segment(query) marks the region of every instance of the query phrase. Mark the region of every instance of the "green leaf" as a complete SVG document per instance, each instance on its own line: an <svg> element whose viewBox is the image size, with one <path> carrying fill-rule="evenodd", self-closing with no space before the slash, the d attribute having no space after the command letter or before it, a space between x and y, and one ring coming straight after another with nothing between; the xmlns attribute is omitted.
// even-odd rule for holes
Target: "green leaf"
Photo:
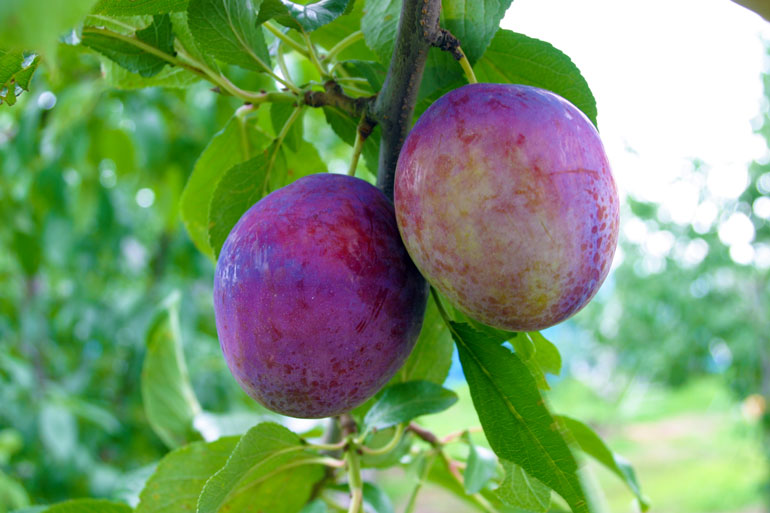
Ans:
<svg viewBox="0 0 770 513"><path fill-rule="evenodd" d="M340 41L346 37L361 29L361 21L364 10L364 0L351 0L347 12L332 22L314 31L311 35L313 42L323 47L324 49L329 50ZM362 39L348 47L337 56L341 60L351 59L366 60L375 60L377 57L368 47L365 41Z"/></svg>
<svg viewBox="0 0 770 513"><path fill-rule="evenodd" d="M303 176L326 171L315 148L306 141L302 141L298 151L293 153L284 145L279 145L276 140L269 148L252 159L237 165L228 170L219 183L214 191L209 208L208 241L216 257L233 227L244 213L260 199L270 192L286 185Z"/></svg>
<svg viewBox="0 0 770 513"><path fill-rule="evenodd" d="M26 57L21 51L11 51L0 48L0 103L4 102L13 105L18 94L22 91L28 91L31 79L39 64L40 60L39 56L33 54Z"/></svg>
<svg viewBox="0 0 770 513"><path fill-rule="evenodd" d="M505 478L496 491L499 498L506 504L531 512L540 513L548 511L551 500L551 489L535 478L530 476L518 465L506 460L500 460L505 470Z"/></svg>
<svg viewBox="0 0 770 513"><path fill-rule="evenodd" d="M42 510L42 513L129 513L133 510L126 504L100 499L74 499L52 505Z"/></svg>
<svg viewBox="0 0 770 513"><path fill-rule="evenodd" d="M49 64L56 60L56 48L61 36L75 27L91 9L95 0L72 0L62 1L40 0L2 0L0 11L0 45L6 48L22 51L27 50L39 52L46 58Z"/></svg>
<svg viewBox="0 0 770 513"><path fill-rule="evenodd" d="M305 506L299 513L328 513L328 508L325 502L319 499L316 499Z"/></svg>
<svg viewBox="0 0 770 513"><path fill-rule="evenodd" d="M453 405L457 400L457 394L434 383L426 381L411 381L409 382L396 384L386 388L382 395L367 413L363 422L365 430L376 429L383 429L400 423L409 421L419 416L443 411Z"/></svg>
<svg viewBox="0 0 770 513"><path fill-rule="evenodd" d="M534 345L535 351L534 357L540 367L544 371L555 375L559 375L561 371L562 362L560 354L557 347L543 336L540 332L528 332L527 335Z"/></svg>
<svg viewBox="0 0 770 513"><path fill-rule="evenodd" d="M285 102L273 103L270 106L270 112L271 122L275 133L279 134L281 130L296 108L293 103ZM284 140L284 144L294 152L298 151L302 143L303 137L303 124L301 119L297 119L291 126Z"/></svg>
<svg viewBox="0 0 770 513"><path fill-rule="evenodd" d="M471 396L486 436L492 448L500 458L509 460L523 467L528 473L556 491L566 500L575 513L589 513L587 500L577 473L578 467L573 455L555 420L546 407L535 380L526 365L510 350L467 325L450 322L450 329L457 345L463 370L470 388Z"/></svg>
<svg viewBox="0 0 770 513"><path fill-rule="evenodd" d="M413 350L406 362L392 379L391 384L402 382L421 380L442 384L445 380L451 367L453 350L454 348L451 335L440 315L432 296L429 296L421 332Z"/></svg>
<svg viewBox="0 0 770 513"><path fill-rule="evenodd" d="M467 460L467 466L464 475L464 489L467 494L474 494L480 492L497 473L497 459L493 453L485 448L476 446L472 441L470 436L466 433L465 440L469 448L469 454Z"/></svg>
<svg viewBox="0 0 770 513"><path fill-rule="evenodd" d="M173 43L174 37L170 18L167 14L154 16L152 24L144 29L136 31L135 37L126 36L139 43L134 44L107 34L100 29L92 26L83 28L82 44L95 50L131 72L137 73L143 77L151 77L158 74L168 62L140 45L145 45L153 48L157 51L170 56L174 55Z"/></svg>
<svg viewBox="0 0 770 513"><path fill-rule="evenodd" d="M199 437L193 426L193 420L201 410L191 386L182 351L178 309L179 295L177 293L167 298L165 307L154 320L147 334L147 349L142 370L141 383L142 400L147 418L152 428L168 447L175 448Z"/></svg>
<svg viewBox="0 0 770 513"><path fill-rule="evenodd" d="M364 482L363 487L363 500L366 511L370 510L374 513L394 513L394 508L388 496L378 487L376 485L369 482Z"/></svg>
<svg viewBox="0 0 770 513"><path fill-rule="evenodd" d="M507 30L499 29L495 35L485 53L474 66L474 71L479 82L508 83L529 85L549 90L568 100L578 108L596 125L596 105L594 97L581 73L569 57L548 43Z"/></svg>
<svg viewBox="0 0 770 513"><path fill-rule="evenodd" d="M307 501L314 485L324 474L322 466L314 463L319 454L304 448L301 438L284 427L273 423L261 423L251 429L241 438L224 467L211 477L204 486L198 504L198 513L214 513L225 510L231 513L261 511L276 513L293 513L299 511Z"/></svg>
<svg viewBox="0 0 770 513"><path fill-rule="evenodd" d="M387 70L380 62L354 59L342 62L343 68L354 76L359 76L365 78L369 84L373 92L377 92L381 90L386 76Z"/></svg>
<svg viewBox="0 0 770 513"><path fill-rule="evenodd" d="M95 14L99 14L115 16L154 15L185 11L187 8L188 0L99 0L91 11Z"/></svg>
<svg viewBox="0 0 770 513"><path fill-rule="evenodd" d="M202 79L200 77L183 68L178 67L166 66L158 73L151 77L144 77L136 73L131 72L123 67L108 59L104 59L102 65L102 69L105 80L111 87L128 90L133 89L141 89L149 87L164 87L174 89L185 89Z"/></svg>
<svg viewBox="0 0 770 513"><path fill-rule="evenodd" d="M203 51L198 45L189 27L188 18L188 14L185 10L184 12L176 12L169 15L171 20L174 33L177 39L184 49L194 58L204 63L215 72L219 70L215 60L208 52Z"/></svg>
<svg viewBox="0 0 770 513"><path fill-rule="evenodd" d="M471 64L475 63L481 56L498 30L501 21L513 0L443 0L440 19L440 25L451 32L461 43L461 47Z"/></svg>
<svg viewBox="0 0 770 513"><path fill-rule="evenodd" d="M257 156L233 167L226 173L215 189L209 209L209 244L217 258L226 239L232 229L244 213L267 193L267 172L270 159L268 155L262 153Z"/></svg>
<svg viewBox="0 0 770 513"><path fill-rule="evenodd" d="M633 468L626 459L610 450L610 449L595 431L585 424L573 418L564 416L555 417L562 422L571 433L582 451L591 456L615 474L626 484L636 497L640 505L642 511L647 511L650 507L648 499L642 493Z"/></svg>
<svg viewBox="0 0 770 513"><path fill-rule="evenodd" d="M259 15L258 23L274 18L280 23L291 28L300 28L308 33L334 21L347 10L349 0L322 0L305 4L296 3L289 0L263 0Z"/></svg>
<svg viewBox="0 0 770 513"><path fill-rule="evenodd" d="M346 113L334 107L323 107L325 117L332 129L341 139L352 147L355 142L358 120L354 120ZM362 153L367 167L375 176L378 168L379 151L381 134L380 127L376 126L375 128L365 141Z"/></svg>
<svg viewBox="0 0 770 513"><path fill-rule="evenodd" d="M198 498L204 485L209 478L224 466L241 437L226 437L213 442L195 442L175 450L164 456L142 490L139 497L140 501L136 509L136 513L192 513L196 511Z"/></svg>
<svg viewBox="0 0 770 513"><path fill-rule="evenodd" d="M190 31L199 47L223 62L240 66L252 70L263 72L271 70L270 60L262 27L257 25L257 17L255 9L259 8L262 0L191 0L188 7L188 24Z"/></svg>
<svg viewBox="0 0 770 513"><path fill-rule="evenodd" d="M209 209L216 186L228 170L237 164L247 160L264 148L269 142L269 137L257 130L256 125L246 117L237 114L230 119L225 127L213 137L198 159L182 194L180 205L182 219L191 238L200 251L212 258L214 254L209 242L208 226L209 218Z"/></svg>
<svg viewBox="0 0 770 513"><path fill-rule="evenodd" d="M393 51L402 4L401 0L366 0L366 7L361 22L361 27L367 46L375 53L382 64L389 65Z"/></svg>
<svg viewBox="0 0 770 513"><path fill-rule="evenodd" d="M361 467L384 468L396 466L402 457L409 452L412 444L412 439L408 436L402 436L398 444L394 449L383 454L377 454L373 455L364 453L361 457ZM366 446L375 449L383 447L393 439L396 428L393 427L367 434L364 442Z"/></svg>

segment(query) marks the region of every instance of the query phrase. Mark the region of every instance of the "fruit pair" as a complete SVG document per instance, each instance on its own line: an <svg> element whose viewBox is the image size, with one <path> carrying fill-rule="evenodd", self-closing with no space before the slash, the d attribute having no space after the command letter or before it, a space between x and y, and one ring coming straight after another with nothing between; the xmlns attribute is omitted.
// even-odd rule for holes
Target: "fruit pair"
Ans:
<svg viewBox="0 0 770 513"><path fill-rule="evenodd" d="M524 85L478 84L458 88L439 99L419 118L400 152L395 185L395 209L375 187L355 178L327 174L306 177L258 201L236 224L223 247L217 265L214 296L218 335L230 370L247 393L270 409L297 417L324 417L350 410L375 393L403 365L420 331L427 293L424 277L466 314L486 324L513 331L535 331L555 324L574 314L592 298L607 275L617 241L619 200L599 135L589 121L574 105L551 93Z"/></svg>

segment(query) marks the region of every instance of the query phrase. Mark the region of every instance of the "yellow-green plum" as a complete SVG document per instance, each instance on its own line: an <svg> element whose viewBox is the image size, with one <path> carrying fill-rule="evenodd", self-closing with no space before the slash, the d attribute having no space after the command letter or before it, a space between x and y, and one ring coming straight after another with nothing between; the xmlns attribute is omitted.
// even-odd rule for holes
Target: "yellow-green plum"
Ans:
<svg viewBox="0 0 770 513"><path fill-rule="evenodd" d="M590 301L608 274L617 242L619 217L617 191L605 151L594 125L573 105L556 94L533 87L505 84L474 84L458 88L441 97L424 112L407 137L398 159L394 191L397 222L407 250L426 279L466 314L486 324L511 331L532 331L549 327L570 317Z"/></svg>
<svg viewBox="0 0 770 513"><path fill-rule="evenodd" d="M413 348L422 324L428 287L409 257L399 236L392 203L377 189L363 180L341 175L321 174L304 177L260 200L245 213L231 231L218 258L214 286L214 302L217 332L226 361L237 382L250 396L268 408L284 415L306 418L320 418L347 412L376 393L399 369Z"/></svg>

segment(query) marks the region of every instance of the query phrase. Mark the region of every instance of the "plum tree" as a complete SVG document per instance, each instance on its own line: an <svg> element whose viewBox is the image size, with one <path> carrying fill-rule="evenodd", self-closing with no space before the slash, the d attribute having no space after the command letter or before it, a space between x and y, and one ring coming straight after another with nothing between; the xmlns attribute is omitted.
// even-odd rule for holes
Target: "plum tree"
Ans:
<svg viewBox="0 0 770 513"><path fill-rule="evenodd" d="M504 84L471 84L449 92L433 104L419 119L405 143L398 161L395 186L395 205L399 227L409 253L426 278L462 310L483 323L513 331L532 331L549 327L573 315L594 296L609 271L618 236L618 197L609 164L597 132L585 115L566 100L550 92L528 86Z"/></svg>
<svg viewBox="0 0 770 513"><path fill-rule="evenodd" d="M277 412L294 417L319 418L347 412L373 395L393 376L408 356L420 331L427 298L426 284L409 257L399 237L393 207L381 191L363 180L341 175L321 174L305 177L266 196L245 213L228 236L217 263L214 290L215 315L219 338L228 366L242 388L257 401Z"/></svg>

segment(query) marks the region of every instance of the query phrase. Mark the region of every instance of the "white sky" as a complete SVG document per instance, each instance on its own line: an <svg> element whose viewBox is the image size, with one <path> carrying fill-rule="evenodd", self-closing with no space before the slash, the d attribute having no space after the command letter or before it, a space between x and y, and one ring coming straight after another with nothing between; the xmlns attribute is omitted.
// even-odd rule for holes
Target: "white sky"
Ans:
<svg viewBox="0 0 770 513"><path fill-rule="evenodd" d="M692 167L690 161L697 157L713 168L709 183L728 196L738 196L746 179L746 165L765 154L764 140L753 134L751 121L757 117L762 107L761 73L765 65L762 38L770 42L770 25L758 16L728 0L648 0L642 3L623 0L515 0L502 23L503 27L549 42L570 56L585 77L597 100L599 126L621 193L628 191L643 199L665 203L681 202L686 191L673 185L677 178ZM686 208L694 209L698 202L695 198Z"/></svg>
<svg viewBox="0 0 770 513"><path fill-rule="evenodd" d="M765 57L764 41L770 43L770 22L728 0L648 0L644 2L621 0L514 0L501 26L549 42L570 56L585 77L597 101L599 128L622 196L629 193L642 200L660 203L662 214L681 224L692 224L702 234L717 222L721 240L730 246L731 259L740 264L770 268L770 245L754 242L754 227L744 212L720 211L719 206L738 197L747 186L749 162L769 158L764 139L753 133L761 111L769 107L763 96L761 72L770 69L770 60ZM663 270L663 258L672 251L678 259L694 265L705 256L707 248L677 247L671 233L623 222L622 229L627 238L643 243L649 260L648 273ZM694 158L705 162L707 174L699 178L690 172ZM752 207L759 217L770 218L770 200ZM714 200L703 200L698 193L704 183Z"/></svg>

